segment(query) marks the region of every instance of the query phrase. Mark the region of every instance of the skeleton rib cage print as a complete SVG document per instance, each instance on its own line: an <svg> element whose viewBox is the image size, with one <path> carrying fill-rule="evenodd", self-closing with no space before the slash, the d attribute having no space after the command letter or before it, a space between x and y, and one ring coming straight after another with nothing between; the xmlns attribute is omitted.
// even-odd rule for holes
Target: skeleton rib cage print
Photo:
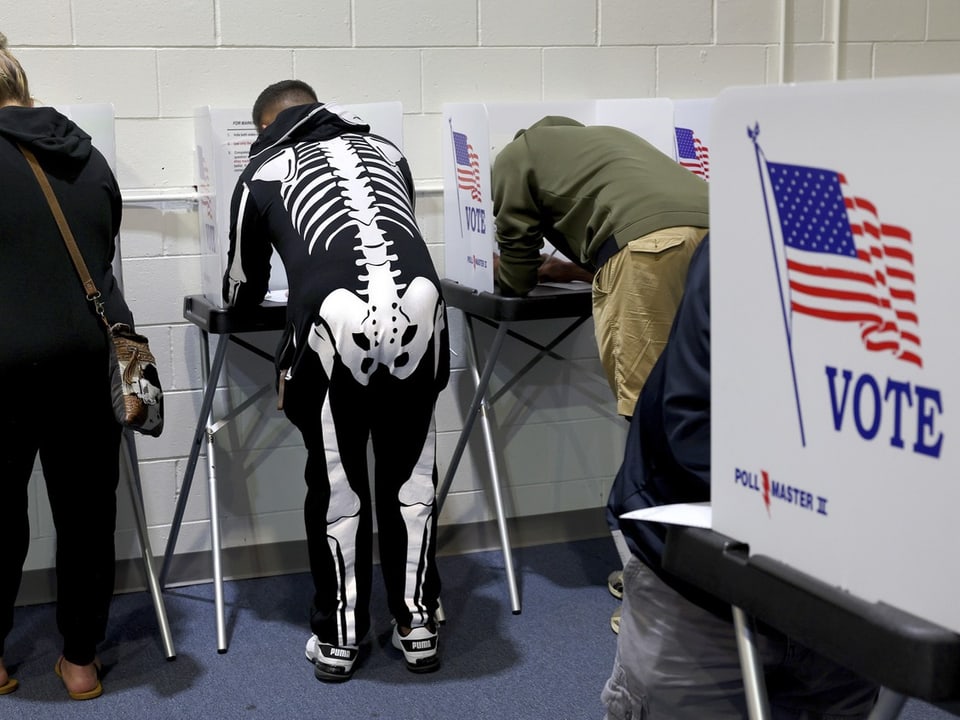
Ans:
<svg viewBox="0 0 960 720"><path fill-rule="evenodd" d="M327 362L331 352L338 353L357 381L365 386L378 366L385 366L394 376L406 377L417 368L436 330L442 325L442 306L436 286L425 277L415 277L408 283L399 281L398 255L391 250L398 230L411 239L421 239L406 184L397 164L402 156L394 146L373 136L346 134L321 142L304 142L285 148L262 164L251 180L280 181L282 201L310 256L340 243L350 243L357 254L356 267L358 287L355 293L343 287L332 291L320 307L320 317L307 342ZM416 321L425 317L424 310L433 322L429 324Z"/></svg>
<svg viewBox="0 0 960 720"><path fill-rule="evenodd" d="M326 247L346 233L351 233L350 240L359 238L363 247L370 252L379 246L386 253L386 245L378 241L384 233L381 223L393 223L403 228L413 237L417 234L413 210L402 178L394 161L387 154L391 148L384 143L381 149L362 136L348 134L321 143L311 142L299 143L267 161L252 179L277 179L260 177L267 167L278 162L287 167L281 191L285 206L300 234L309 244L308 252L312 253L317 240L325 240Z"/></svg>

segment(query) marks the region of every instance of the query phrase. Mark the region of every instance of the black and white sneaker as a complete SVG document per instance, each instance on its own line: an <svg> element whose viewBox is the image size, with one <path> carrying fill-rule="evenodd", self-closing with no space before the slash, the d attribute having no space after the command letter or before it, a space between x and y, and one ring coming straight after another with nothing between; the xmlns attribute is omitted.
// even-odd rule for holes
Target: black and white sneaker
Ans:
<svg viewBox="0 0 960 720"><path fill-rule="evenodd" d="M610 623L611 628L615 634L619 634L621 622L622 610L622 606L618 606L614 611L611 616Z"/></svg>
<svg viewBox="0 0 960 720"><path fill-rule="evenodd" d="M440 665L440 660L438 650L438 634L434 623L428 625L412 628L407 635L401 635L399 627L394 623L392 642L394 647L402 651L408 671L419 673L426 673L436 671Z"/></svg>
<svg viewBox="0 0 960 720"><path fill-rule="evenodd" d="M342 682L350 679L353 673L355 663L359 653L359 646L351 645L341 646L320 642L316 635L312 635L306 643L305 652L306 657L314 666L315 677L320 681L329 682Z"/></svg>
<svg viewBox="0 0 960 720"><path fill-rule="evenodd" d="M624 586L623 583L623 570L618 570L610 573L608 577L607 586L611 595L618 599L622 599Z"/></svg>

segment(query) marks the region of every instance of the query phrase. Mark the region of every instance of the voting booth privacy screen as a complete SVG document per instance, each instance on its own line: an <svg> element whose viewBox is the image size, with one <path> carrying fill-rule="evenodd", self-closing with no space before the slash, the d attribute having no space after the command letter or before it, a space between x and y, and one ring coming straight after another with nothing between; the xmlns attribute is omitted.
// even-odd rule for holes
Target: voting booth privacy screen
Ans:
<svg viewBox="0 0 960 720"><path fill-rule="evenodd" d="M201 287L206 298L216 306L222 307L222 280L227 268L227 256L229 248L230 204L238 178L248 163L249 149L258 136L248 109L206 107L195 109L194 122L196 147L195 170L198 185L201 256ZM330 109L353 114L357 120L370 125L372 132L386 138L402 149L402 104L398 102L330 105ZM286 302L287 279L279 254L272 255L268 300Z"/></svg>
<svg viewBox="0 0 960 720"><path fill-rule="evenodd" d="M91 103L93 104L55 105L55 109L78 125L84 131L91 136L92 144L104 157L115 176L117 172L116 159L115 126L115 117L113 105L108 103ZM122 259L120 243L118 241L113 263L113 271L122 290Z"/></svg>
<svg viewBox="0 0 960 720"><path fill-rule="evenodd" d="M960 494L957 449L960 427L957 312L960 296L956 273L960 258L955 211L960 197L959 148L952 140L960 110L960 75L731 89L719 95L712 109L711 144L712 501L714 530L749 544L751 553L767 555L872 602L881 601L960 632L960 582L956 531Z"/></svg>
<svg viewBox="0 0 960 720"><path fill-rule="evenodd" d="M444 205L445 273L448 278L480 291L493 292L493 257L496 244L494 223L491 172L496 155L516 134L549 114L571 117L586 125L612 125L634 132L705 179L709 170L708 148L710 100L675 101L664 98L524 103L464 103L443 105L442 153ZM675 113L681 125L675 126Z"/></svg>

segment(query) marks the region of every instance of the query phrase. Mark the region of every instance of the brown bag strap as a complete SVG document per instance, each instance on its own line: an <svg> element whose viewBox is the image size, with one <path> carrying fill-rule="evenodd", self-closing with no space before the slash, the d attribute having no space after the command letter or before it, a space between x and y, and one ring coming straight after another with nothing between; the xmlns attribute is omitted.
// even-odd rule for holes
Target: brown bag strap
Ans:
<svg viewBox="0 0 960 720"><path fill-rule="evenodd" d="M88 300L94 303L98 315L106 322L99 290L96 286L83 259L63 212L49 181L32 151L18 143L18 147L25 157L36 177L61 232L64 241L84 288Z"/></svg>

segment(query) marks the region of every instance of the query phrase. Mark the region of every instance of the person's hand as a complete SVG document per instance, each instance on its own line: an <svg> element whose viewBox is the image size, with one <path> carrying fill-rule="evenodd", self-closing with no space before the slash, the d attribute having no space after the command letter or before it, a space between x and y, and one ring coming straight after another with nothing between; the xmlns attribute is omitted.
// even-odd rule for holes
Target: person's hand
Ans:
<svg viewBox="0 0 960 720"><path fill-rule="evenodd" d="M580 281L592 283L593 277L592 273L571 262L549 255L541 255L542 262L538 270L538 282L563 282Z"/></svg>

